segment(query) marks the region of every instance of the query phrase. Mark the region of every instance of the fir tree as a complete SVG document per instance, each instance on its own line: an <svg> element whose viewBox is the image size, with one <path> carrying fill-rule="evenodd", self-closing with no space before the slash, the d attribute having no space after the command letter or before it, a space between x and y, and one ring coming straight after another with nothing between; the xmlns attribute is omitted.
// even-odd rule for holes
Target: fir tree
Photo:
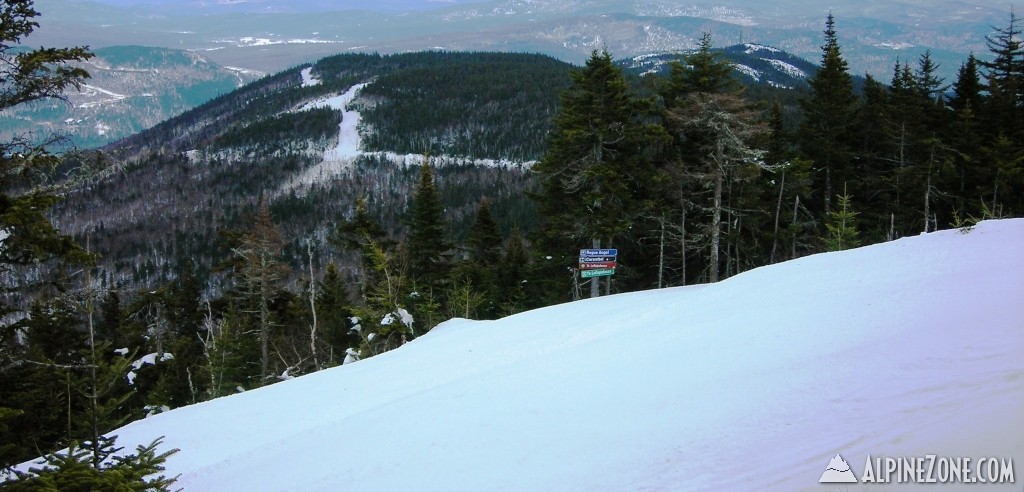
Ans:
<svg viewBox="0 0 1024 492"><path fill-rule="evenodd" d="M409 276L420 288L435 289L440 292L448 267L445 255L450 248L447 239L444 222L444 211L436 185L433 169L428 159L425 159L420 171L419 181L413 193L413 199L410 208L409 230L407 238L406 249L409 259Z"/></svg>
<svg viewBox="0 0 1024 492"><path fill-rule="evenodd" d="M240 262L238 273L244 285L247 302L256 319L260 345L261 378L266 381L270 376L270 346L271 330L276 324L271 308L271 303L281 288L280 283L288 276L288 269L280 260L283 241L280 231L270 215L269 207L265 200L261 200L257 213L249 230L242 235L240 244L233 249Z"/></svg>
<svg viewBox="0 0 1024 492"><path fill-rule="evenodd" d="M623 72L613 62L609 53L593 51L584 68L572 72L572 86L562 94L559 112L555 118L547 153L532 169L542 188L537 195L543 226L541 241L544 248L550 248L560 261L552 262L551 279L562 278L562 274L554 272L575 263L575 249L582 247L611 247L642 212L648 182L653 176L652 156L643 153L656 147L665 134L660 127L648 123L648 107L631 94ZM591 280L591 296L599 295L599 281Z"/></svg>
<svg viewBox="0 0 1024 492"><path fill-rule="evenodd" d="M340 271L335 263L330 262L327 266L318 290L316 303L318 307L320 325L324 334L323 339L327 342L330 359L341 361L349 348L359 349L359 337L351 328L352 309Z"/></svg>
<svg viewBox="0 0 1024 492"><path fill-rule="evenodd" d="M1021 29L1018 25L1018 19L1012 10L1007 26L996 30L995 34L986 37L986 44L994 59L990 61L980 61L981 66L986 69L986 87L988 94L988 102L986 118L989 123L989 135L994 136L1002 133L1011 138L1018 138L1024 129L1024 118L1021 113L1024 109L1024 44L1021 40Z"/></svg>
<svg viewBox="0 0 1024 492"><path fill-rule="evenodd" d="M351 219L342 222L329 239L330 242L344 251L356 253L359 255L359 265L356 275L359 285L359 295L365 299L370 286L375 285L378 279L374 275L371 242L387 250L392 246L383 227L369 216L366 198L359 198L356 202L355 210Z"/></svg>
<svg viewBox="0 0 1024 492"><path fill-rule="evenodd" d="M850 138L849 132L853 117L856 99L853 90L852 78L848 71L848 64L842 55L835 27L835 20L830 12L826 21L825 42L823 46L821 68L808 80L811 90L811 96L801 101L804 115L800 133L801 148L804 155L814 163L820 184L814 187L819 191L821 200L818 204L826 216L831 210L831 200L836 184L845 182L849 178L850 154L849 144Z"/></svg>
<svg viewBox="0 0 1024 492"><path fill-rule="evenodd" d="M979 74L977 61L972 53L959 69L949 104L952 111L948 140L953 150L953 169L952 178L955 180L950 187L956 197L955 209L960 216L979 215L981 208L977 198L984 185L984 179L978 174L981 173L983 138L980 119L984 105L983 88Z"/></svg>
<svg viewBox="0 0 1024 492"><path fill-rule="evenodd" d="M174 449L160 453L156 449L163 443L161 438L145 446L139 445L134 453L123 456L115 456L98 464L94 463L91 452L73 440L65 451L46 455L44 465L30 468L28 472L15 471L14 476L0 483L0 489L10 492L47 491L75 492L108 491L136 491L167 492L177 479L160 474L168 457L179 451ZM111 438L106 447L105 455L110 456L121 448L115 448L115 440Z"/></svg>
<svg viewBox="0 0 1024 492"><path fill-rule="evenodd" d="M825 238L825 246L828 251L839 251L854 248L860 245L859 234L856 223L858 213L852 210L851 201L851 197L845 193L837 197L838 205L838 209L830 213L826 226L829 235Z"/></svg>

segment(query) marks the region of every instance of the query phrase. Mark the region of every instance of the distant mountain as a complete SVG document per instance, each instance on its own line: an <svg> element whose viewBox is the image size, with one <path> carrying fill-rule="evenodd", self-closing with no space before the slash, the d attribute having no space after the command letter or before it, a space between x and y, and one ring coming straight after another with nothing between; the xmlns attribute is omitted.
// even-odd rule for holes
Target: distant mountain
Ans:
<svg viewBox="0 0 1024 492"><path fill-rule="evenodd" d="M130 2L123 0L120 6L67 0L39 0L36 5L46 15L37 37L51 45L88 44L94 46L133 43L195 50L222 64L273 72L342 52L370 52L393 53L430 49L538 52L579 64L594 49L606 47L617 57L626 58L653 52L693 49L702 32L711 32L718 47L751 42L776 47L813 60L819 55L825 16L831 11L836 16L840 41L853 73L888 80L895 60L914 61L926 50L941 64L939 72L949 80L970 52L986 56L985 36L996 26L1006 26L1012 6L1024 6L1011 0L937 0L926 2L907 0L873 0L827 5L811 0L783 0L768 3L749 0L701 0L683 4L667 0L512 0L432 2L404 0L325 2Z"/></svg>
<svg viewBox="0 0 1024 492"><path fill-rule="evenodd" d="M339 55L263 78L109 147L117 166L109 175L68 196L56 209L56 220L64 231L91 236L93 248L104 252L103 266L112 285L137 285L167 277L182 258L195 257L201 275L206 275L227 252L219 246L221 230L242 227L261 196L267 199L288 240L285 257L301 260L309 243L318 251L318 261L326 261L330 252L325 240L332 228L350 214L357 198L368 198L370 211L395 234L400 228L417 175L424 153L429 153L441 182L447 219L456 232L466 230L481 196L488 196L495 216L504 229L533 220L532 202L521 192L530 186L523 167L543 154L550 122L556 111L559 93L568 86L570 65L544 55L426 52L397 55Z"/></svg>
<svg viewBox="0 0 1024 492"><path fill-rule="evenodd" d="M90 73L91 77L79 92L69 92L67 103L57 100L3 111L0 115L0 139L28 132L60 133L69 137L72 143L81 147L97 147L131 135L201 104L217 96L230 92L262 75L257 72L222 67L195 53L178 50L132 46L116 46L96 49L94 58L80 65Z"/></svg>
<svg viewBox="0 0 1024 492"><path fill-rule="evenodd" d="M776 48L757 44L748 43L715 50L720 53L733 64L737 79L749 85L765 85L779 89L792 89L805 87L807 78L817 73L818 66L808 61ZM619 62L629 72L637 75L660 74L667 74L669 62L681 60L683 55L692 53L693 49L670 53L655 53L637 56Z"/></svg>
<svg viewBox="0 0 1024 492"><path fill-rule="evenodd" d="M430 10L458 4L481 3L481 0L313 0L294 1L290 0L224 0L218 1L196 0L94 0L100 3L121 7L140 8L155 8L167 10L178 10L185 9L203 13L218 12L257 12L261 13L274 12L316 12L346 10L361 10L385 12L400 12Z"/></svg>

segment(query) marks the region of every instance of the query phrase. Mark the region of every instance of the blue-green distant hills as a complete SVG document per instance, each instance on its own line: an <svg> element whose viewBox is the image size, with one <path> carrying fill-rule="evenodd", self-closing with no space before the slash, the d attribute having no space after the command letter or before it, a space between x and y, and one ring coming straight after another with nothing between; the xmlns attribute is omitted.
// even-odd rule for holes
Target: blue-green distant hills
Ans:
<svg viewBox="0 0 1024 492"><path fill-rule="evenodd" d="M95 49L95 58L83 64L92 76L79 92L70 91L67 101L54 100L31 106L20 107L0 113L0 133L6 136L30 134L39 136L56 133L67 137L70 144L80 147L97 147L138 132L223 94L230 92L261 75L251 71L225 68L195 53L179 50L134 46L114 46Z"/></svg>

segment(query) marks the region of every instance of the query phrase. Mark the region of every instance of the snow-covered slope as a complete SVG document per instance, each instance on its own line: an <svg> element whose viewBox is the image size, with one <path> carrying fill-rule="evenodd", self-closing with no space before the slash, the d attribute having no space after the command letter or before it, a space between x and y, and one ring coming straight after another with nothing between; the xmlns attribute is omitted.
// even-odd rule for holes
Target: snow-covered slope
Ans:
<svg viewBox="0 0 1024 492"><path fill-rule="evenodd" d="M147 443L159 436L180 450L167 464L185 490L533 491L652 490L832 490L817 482L837 453L860 475L867 456L952 456L1013 458L1019 485L984 490L1019 490L1024 459L1024 220L986 221L969 233L945 231L840 253L823 254L754 270L717 284L627 294L540 309L493 322L451 321L398 350L350 365L151 417L115 431L121 444ZM886 490L848 483L840 487Z"/></svg>

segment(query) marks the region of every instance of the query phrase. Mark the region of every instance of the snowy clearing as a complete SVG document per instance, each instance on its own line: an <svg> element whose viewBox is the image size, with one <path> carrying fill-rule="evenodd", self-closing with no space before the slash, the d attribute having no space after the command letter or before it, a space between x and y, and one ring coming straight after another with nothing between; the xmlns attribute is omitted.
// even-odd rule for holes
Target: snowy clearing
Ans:
<svg viewBox="0 0 1024 492"><path fill-rule="evenodd" d="M797 67L784 61L773 59L768 59L769 62L778 70L791 76L798 78L805 78L807 77L806 73Z"/></svg>
<svg viewBox="0 0 1024 492"><path fill-rule="evenodd" d="M362 83L354 86L341 95L311 101L298 108L298 112L319 108L331 108L342 112L342 121L339 126L339 133L337 144L324 152L320 163L305 170L292 178L278 190L278 195L285 194L294 190L302 192L315 185L325 183L352 169L355 159L361 156L378 157L403 166L421 165L426 157L421 154L400 154L392 152L363 152L359 126L362 118L359 112L348 107L357 96L360 90L369 83ZM516 162L499 159L477 159L443 155L429 157L433 166L451 165L462 166L472 165L491 167L530 167L534 162ZM311 67L301 71L304 87L307 82L314 85L320 81L312 77Z"/></svg>
<svg viewBox="0 0 1024 492"><path fill-rule="evenodd" d="M302 80L302 87L311 87L319 85L321 82L321 80L312 75L313 67L307 67L302 69L300 73Z"/></svg>
<svg viewBox="0 0 1024 492"><path fill-rule="evenodd" d="M839 453L859 477L868 456L960 456L1013 458L1019 478L1024 466L1024 338L1024 220L986 221L969 233L944 231L844 252L822 254L753 270L716 284L633 293L548 307L488 323L453 319L397 351L266 387L156 415L112 432L128 448L166 435L165 446L182 449L166 465L185 490L535 491L736 490L934 490L934 486L822 485L817 482ZM978 489L1019 491L1020 486L989 485Z"/></svg>

